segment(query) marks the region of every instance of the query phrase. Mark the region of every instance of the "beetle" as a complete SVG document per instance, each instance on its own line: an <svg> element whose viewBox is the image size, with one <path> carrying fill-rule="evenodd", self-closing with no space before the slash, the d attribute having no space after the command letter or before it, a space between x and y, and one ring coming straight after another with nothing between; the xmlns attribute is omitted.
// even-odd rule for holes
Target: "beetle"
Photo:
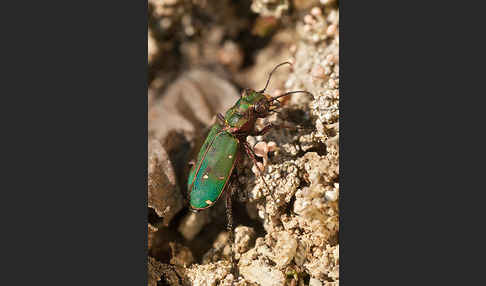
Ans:
<svg viewBox="0 0 486 286"><path fill-rule="evenodd" d="M257 161L253 150L245 138L250 135L254 136L263 135L277 125L269 124L258 131L255 127L255 123L258 118L264 118L271 112L280 107L278 99L294 93L307 93L313 95L306 91L291 91L275 97L264 94L273 73L278 67L291 62L284 62L274 67L270 73L265 86L262 90L258 91L249 88L243 90L239 99L231 108L226 111L225 115L217 114L217 120L212 126L190 170L187 182L190 206L193 211L199 211L212 207L226 190L226 206L228 223L227 228L230 234L230 240L232 240L231 192L227 190L239 158L246 153L256 166Z"/></svg>
<svg viewBox="0 0 486 286"><path fill-rule="evenodd" d="M276 97L272 97L264 93L269 83L272 74L279 67L285 64L291 64L288 62L283 62L275 67L270 74L264 89L257 91L250 89L244 89L239 99L231 108L226 111L225 115L217 114L218 121L212 126L197 156L197 160L192 164L188 179L188 188L190 207L197 211L206 209L214 205L227 188L238 158L242 154L246 153L252 160L255 165L256 163L255 153L252 148L246 140L247 135L258 136L264 134L277 125L270 124L266 125L262 130L256 130L255 125L256 119L265 117L279 106L277 99L295 93L310 93L306 91L293 91L285 93Z"/></svg>

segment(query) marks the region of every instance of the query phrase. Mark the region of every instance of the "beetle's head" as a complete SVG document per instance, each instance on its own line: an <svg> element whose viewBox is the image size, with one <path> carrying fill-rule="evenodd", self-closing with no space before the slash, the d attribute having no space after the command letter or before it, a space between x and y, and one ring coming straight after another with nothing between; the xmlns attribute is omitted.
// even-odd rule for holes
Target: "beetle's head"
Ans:
<svg viewBox="0 0 486 286"><path fill-rule="evenodd" d="M252 89L244 89L242 96L243 101L247 106L243 108L251 108L253 112L252 113L257 117L261 118L266 117L271 110L272 102L273 98L271 96L260 91L256 91Z"/></svg>
<svg viewBox="0 0 486 286"><path fill-rule="evenodd" d="M271 97L265 94L261 94L263 95L254 105L254 111L257 117L262 118L267 116L270 111L270 108L272 105Z"/></svg>

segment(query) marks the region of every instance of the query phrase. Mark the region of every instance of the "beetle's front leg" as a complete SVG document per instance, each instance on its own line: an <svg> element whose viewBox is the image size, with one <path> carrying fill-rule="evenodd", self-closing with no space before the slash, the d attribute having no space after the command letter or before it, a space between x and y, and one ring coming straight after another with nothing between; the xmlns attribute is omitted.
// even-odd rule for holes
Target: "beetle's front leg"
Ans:
<svg viewBox="0 0 486 286"><path fill-rule="evenodd" d="M250 135L255 136L260 136L266 134L270 129L275 128L284 128L298 130L304 130L307 128L296 127L284 124L277 125L270 123L262 128L262 130L254 130L254 132Z"/></svg>
<svg viewBox="0 0 486 286"><path fill-rule="evenodd" d="M277 125L271 123L265 126L260 130L259 131L255 129L255 131L250 135L256 136L260 136L266 134L270 129L275 128L284 128L293 129L297 129L299 128L283 124Z"/></svg>
<svg viewBox="0 0 486 286"><path fill-rule="evenodd" d="M271 123L265 126L260 130L256 130L256 127L253 133L250 135L255 136L259 136L263 135L268 132L271 128L276 127L276 125L275 125Z"/></svg>

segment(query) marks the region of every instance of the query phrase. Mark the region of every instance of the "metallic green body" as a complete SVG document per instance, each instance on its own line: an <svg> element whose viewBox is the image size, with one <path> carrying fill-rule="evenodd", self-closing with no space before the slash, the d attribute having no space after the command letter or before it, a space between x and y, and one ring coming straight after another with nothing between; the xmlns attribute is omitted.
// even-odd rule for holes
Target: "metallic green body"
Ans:
<svg viewBox="0 0 486 286"><path fill-rule="evenodd" d="M212 127L198 154L196 163L191 168L188 179L188 188L190 199L190 204L193 209L204 209L213 205L218 199L224 191L228 183L235 164L239 148L239 139L228 130L230 128L237 130L246 126L254 124L254 119L247 115L249 110L256 102L266 97L262 94L254 91L245 90L241 98L236 102L234 106L227 111L224 117L224 126L220 123L215 123Z"/></svg>
<svg viewBox="0 0 486 286"><path fill-rule="evenodd" d="M223 131L221 126L217 122L212 128L203 145L198 155L197 163L192 168L189 175L188 182L190 197L190 204L193 209L203 209L211 206L220 196L223 192L232 172L237 154L239 144L238 140L226 131Z"/></svg>

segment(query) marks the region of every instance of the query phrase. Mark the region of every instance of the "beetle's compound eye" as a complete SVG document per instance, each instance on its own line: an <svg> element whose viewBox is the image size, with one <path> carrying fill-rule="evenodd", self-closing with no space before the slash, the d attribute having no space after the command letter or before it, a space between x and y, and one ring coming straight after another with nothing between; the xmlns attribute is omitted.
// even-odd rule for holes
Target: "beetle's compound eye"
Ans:
<svg viewBox="0 0 486 286"><path fill-rule="evenodd" d="M255 109L256 113L263 115L267 115L266 114L268 111L269 106L267 101L263 100L261 101L260 101L255 105Z"/></svg>

